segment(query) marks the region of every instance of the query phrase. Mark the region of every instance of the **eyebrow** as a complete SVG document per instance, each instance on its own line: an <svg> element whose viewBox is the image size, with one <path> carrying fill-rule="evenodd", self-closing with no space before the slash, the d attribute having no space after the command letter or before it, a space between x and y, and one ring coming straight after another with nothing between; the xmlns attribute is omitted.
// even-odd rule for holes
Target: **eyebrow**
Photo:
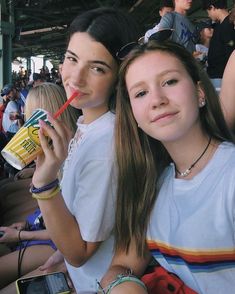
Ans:
<svg viewBox="0 0 235 294"><path fill-rule="evenodd" d="M103 65L107 67L112 70L112 67L108 64L105 62L101 60L90 60L89 63L94 63ZM73 52L69 50L66 50L66 53L68 53L79 59L79 57Z"/></svg>
<svg viewBox="0 0 235 294"><path fill-rule="evenodd" d="M169 69L171 70L166 70L160 73L158 76L161 77L169 73L175 72L176 73L180 73L180 71L176 69ZM143 81L141 81L136 83L128 90L130 91L136 88L137 87L142 85L143 83Z"/></svg>

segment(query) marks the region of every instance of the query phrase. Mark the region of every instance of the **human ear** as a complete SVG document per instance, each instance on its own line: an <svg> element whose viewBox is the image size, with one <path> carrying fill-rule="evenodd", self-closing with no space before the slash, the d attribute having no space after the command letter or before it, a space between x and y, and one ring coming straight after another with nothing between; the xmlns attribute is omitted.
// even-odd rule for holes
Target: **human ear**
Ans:
<svg viewBox="0 0 235 294"><path fill-rule="evenodd" d="M204 106L205 106L206 102L205 95L205 93L203 89L200 81L198 82L197 83L196 88L198 100L198 104L200 108Z"/></svg>

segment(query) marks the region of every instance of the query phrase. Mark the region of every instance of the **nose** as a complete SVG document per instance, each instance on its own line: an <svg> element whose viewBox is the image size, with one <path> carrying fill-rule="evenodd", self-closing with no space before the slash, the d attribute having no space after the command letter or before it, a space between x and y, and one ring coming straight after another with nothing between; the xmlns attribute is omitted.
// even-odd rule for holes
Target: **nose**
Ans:
<svg viewBox="0 0 235 294"><path fill-rule="evenodd" d="M150 105L151 109L154 109L159 108L167 104L168 104L168 99L165 92L161 87L162 86L158 86L153 89L150 94Z"/></svg>
<svg viewBox="0 0 235 294"><path fill-rule="evenodd" d="M87 74L87 69L83 66L80 64L79 63L76 67L75 66L71 72L71 79L75 85L82 86L84 86L86 83L87 76L88 72Z"/></svg>

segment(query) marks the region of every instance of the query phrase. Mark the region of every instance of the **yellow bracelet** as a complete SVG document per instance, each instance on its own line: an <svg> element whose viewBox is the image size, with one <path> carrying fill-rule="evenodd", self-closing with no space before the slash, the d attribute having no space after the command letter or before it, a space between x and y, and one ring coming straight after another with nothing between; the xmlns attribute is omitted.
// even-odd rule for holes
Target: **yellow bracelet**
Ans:
<svg viewBox="0 0 235 294"><path fill-rule="evenodd" d="M49 192L35 193L37 194L33 193L32 192L32 197L38 200L47 200L52 198L57 195L60 191L60 187L58 184L52 191L48 193Z"/></svg>

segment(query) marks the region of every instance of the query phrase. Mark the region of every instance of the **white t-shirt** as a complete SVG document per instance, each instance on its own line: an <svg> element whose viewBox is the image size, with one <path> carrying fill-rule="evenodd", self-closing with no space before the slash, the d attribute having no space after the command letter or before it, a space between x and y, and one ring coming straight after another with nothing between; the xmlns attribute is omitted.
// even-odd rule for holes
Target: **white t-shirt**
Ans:
<svg viewBox="0 0 235 294"><path fill-rule="evenodd" d="M18 106L16 102L14 101L9 101L5 110L3 114L3 116L2 125L5 132L8 132L15 133L19 130L18 121L16 120L10 120L10 113L13 112L19 112Z"/></svg>
<svg viewBox="0 0 235 294"><path fill-rule="evenodd" d="M201 54L199 55L197 55L197 59L201 60L199 61L203 61L207 58L208 52L208 50L209 48L202 44L196 44L196 50L197 52L201 52Z"/></svg>
<svg viewBox="0 0 235 294"><path fill-rule="evenodd" d="M76 268L67 263L67 267L77 292L82 291L96 291L96 279L100 280L109 267L113 253L113 242L112 231L114 224L116 197L116 176L114 162L114 140L113 135L114 129L115 115L110 112L108 112L93 122L87 125L81 123L82 117L79 118L78 125L78 129L73 140L71 141L69 155L65 162L62 183L62 194L69 210L75 217L79 226L83 240L91 242L103 241L96 253L81 267Z"/></svg>
<svg viewBox="0 0 235 294"><path fill-rule="evenodd" d="M159 24L155 25L152 29L147 30L144 37L144 42L147 43L149 39L150 36L159 31Z"/></svg>
<svg viewBox="0 0 235 294"><path fill-rule="evenodd" d="M235 285L235 167L235 145L225 142L220 144L213 157L204 169L191 180L175 179L175 168L172 163L166 170L163 179L163 184L151 215L147 237L149 247L154 257L165 269L178 275L186 284L197 292L202 294L215 294L234 293Z"/></svg>

